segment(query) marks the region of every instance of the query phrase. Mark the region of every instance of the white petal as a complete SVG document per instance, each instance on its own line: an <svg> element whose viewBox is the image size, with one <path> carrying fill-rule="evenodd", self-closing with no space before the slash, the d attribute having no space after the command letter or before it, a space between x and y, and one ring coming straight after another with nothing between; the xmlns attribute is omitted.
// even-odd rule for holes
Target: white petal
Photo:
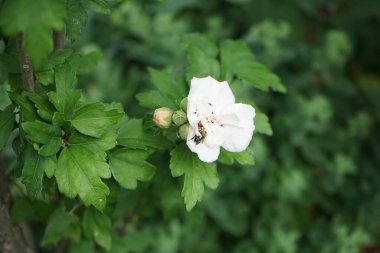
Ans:
<svg viewBox="0 0 380 253"><path fill-rule="evenodd" d="M224 143L223 141L222 147L231 152L240 152L246 149L250 142L251 141L254 129L254 121L255 111L253 107L249 105L243 104L236 104L228 108L221 121L223 126L218 134L219 138L224 138Z"/></svg>
<svg viewBox="0 0 380 253"><path fill-rule="evenodd" d="M191 85L188 97L188 101L193 101L202 100L212 104L215 106L227 106L235 103L235 99L233 94L227 82L226 81L220 82L216 80L209 76L204 78L198 78L194 77L191 81Z"/></svg>
<svg viewBox="0 0 380 253"><path fill-rule="evenodd" d="M220 147L218 146L211 146L207 145L204 141L198 144L195 143L193 138L195 134L194 130L190 125L189 132L187 139L187 145L191 151L197 153L198 157L201 161L210 163L216 161L219 155L220 151Z"/></svg>

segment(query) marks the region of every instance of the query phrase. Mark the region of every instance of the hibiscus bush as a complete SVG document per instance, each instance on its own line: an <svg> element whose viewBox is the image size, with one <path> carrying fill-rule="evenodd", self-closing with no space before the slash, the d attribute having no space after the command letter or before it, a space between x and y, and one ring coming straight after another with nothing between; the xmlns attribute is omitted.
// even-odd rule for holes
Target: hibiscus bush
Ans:
<svg viewBox="0 0 380 253"><path fill-rule="evenodd" d="M380 250L379 139L380 80L378 58L380 47L379 1L326 1L308 2L297 0L290 2L241 0L129 1L115 0L0 0L0 252L229 252L240 253L275 252L281 253L304 252L376 252Z"/></svg>

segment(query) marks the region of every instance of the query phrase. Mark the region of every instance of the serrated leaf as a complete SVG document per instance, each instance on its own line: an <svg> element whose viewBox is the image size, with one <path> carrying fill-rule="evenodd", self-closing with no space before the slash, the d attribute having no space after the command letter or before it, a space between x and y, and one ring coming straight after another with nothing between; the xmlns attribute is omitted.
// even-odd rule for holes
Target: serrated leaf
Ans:
<svg viewBox="0 0 380 253"><path fill-rule="evenodd" d="M53 68L66 62L69 57L72 56L73 52L73 50L71 49L63 49L52 52L47 59L47 64L49 68Z"/></svg>
<svg viewBox="0 0 380 253"><path fill-rule="evenodd" d="M41 243L43 246L49 244L54 244L58 243L62 239L69 238L75 241L79 241L81 232L80 228L79 219L75 215L65 212L64 207L60 207L53 212L49 218L47 226Z"/></svg>
<svg viewBox="0 0 380 253"><path fill-rule="evenodd" d="M8 105L2 112L0 109L0 151L5 146L12 131L14 126L15 120L14 106L12 105Z"/></svg>
<svg viewBox="0 0 380 253"><path fill-rule="evenodd" d="M116 151L111 154L110 159L110 164L113 175L117 182L123 187L130 189L135 189L137 186L137 180L142 181L149 181L153 176L155 172L155 167L151 164L146 161L149 155L148 151L140 150L135 150L123 148Z"/></svg>
<svg viewBox="0 0 380 253"><path fill-rule="evenodd" d="M163 149L169 146L170 144L167 139L160 135L155 136L150 134L144 130L143 125L143 121L140 119L132 119L125 122L120 126L119 135L117 140L118 144L128 148L137 149L151 149L149 148L158 149Z"/></svg>
<svg viewBox="0 0 380 253"><path fill-rule="evenodd" d="M109 178L111 175L108 165L105 158L106 154L103 152L101 153L97 150L85 145L70 145L62 151L58 160L58 166L55 175L57 182L59 191L68 197L73 198L79 195L86 206L91 205L95 206L97 209L101 210L105 207L106 201L106 197L109 193L109 188L102 182L101 178Z"/></svg>
<svg viewBox="0 0 380 253"><path fill-rule="evenodd" d="M188 55L187 56L188 60L187 79L190 80L194 77L198 77L199 78L204 77L211 76L216 79L219 79L220 75L220 69L218 61L215 58L208 55L203 51L197 47L193 46L190 45L187 50Z"/></svg>
<svg viewBox="0 0 380 253"><path fill-rule="evenodd" d="M106 1L108 0L88 0L95 11L105 14L109 14L110 12L110 4Z"/></svg>
<svg viewBox="0 0 380 253"><path fill-rule="evenodd" d="M93 208L87 208L84 213L82 223L84 234L89 238L95 240L96 243L108 251L110 250L112 241L111 234L111 228L112 224L110 218L106 215L100 212Z"/></svg>
<svg viewBox="0 0 380 253"><path fill-rule="evenodd" d="M268 68L261 64L256 61L251 51L247 45L242 41L235 41L227 40L229 41L224 41L221 45L222 76L224 79L228 77L228 74L232 74L247 82L249 84L257 88L265 91L269 89L269 87L276 91L282 92L286 92L286 89L281 82L278 76L271 72Z"/></svg>
<svg viewBox="0 0 380 253"><path fill-rule="evenodd" d="M0 16L0 24L2 27L5 34L12 36L22 32L24 35L24 42L23 46L31 59L34 66L40 65L44 59L52 49L52 45L51 30L61 30L64 25L65 11L63 1L55 0L41 0L37 1L21 0L8 0L2 5Z"/></svg>
<svg viewBox="0 0 380 253"><path fill-rule="evenodd" d="M219 182L218 176L215 163L205 163L199 160L196 154L191 152L185 144L181 142L176 148L171 151L170 169L173 177L185 176L183 189L182 194L187 210L190 211L195 205L199 201L201 201L204 191L204 185L205 185L212 189L216 188Z"/></svg>
<svg viewBox="0 0 380 253"><path fill-rule="evenodd" d="M81 93L79 90L75 90L71 89L72 90L68 91L63 95L59 95L59 93L55 92L51 92L47 93L49 100L54 106L61 114L64 118L69 118L72 111L77 104L81 97Z"/></svg>
<svg viewBox="0 0 380 253"><path fill-rule="evenodd" d="M75 111L71 120L70 121L73 126L80 132L83 134L94 137L100 137L106 132L109 127L118 123L124 114L115 109L106 111L106 106L102 103L97 103L87 104L81 107Z"/></svg>
<svg viewBox="0 0 380 253"><path fill-rule="evenodd" d="M37 81L42 84L46 86L52 84L54 81L54 72L51 68L50 70L40 71L35 73Z"/></svg>
<svg viewBox="0 0 380 253"><path fill-rule="evenodd" d="M273 134L273 131L269 122L269 120L267 116L263 113L259 112L257 112L254 120L255 124L255 130L259 133L260 133L272 136L271 135Z"/></svg>
<svg viewBox="0 0 380 253"><path fill-rule="evenodd" d="M29 197L33 199L38 199L42 198L43 178L45 170L51 170L50 166L54 166L54 157L44 157L40 156L34 151L32 147L29 146L25 152L25 160L23 170L22 169L21 181L25 184Z"/></svg>
<svg viewBox="0 0 380 253"><path fill-rule="evenodd" d="M27 97L34 103L37 110L38 115L43 119L51 122L55 110L54 106L50 103L47 96L42 96L36 93L28 92L27 93Z"/></svg>
<svg viewBox="0 0 380 253"><path fill-rule="evenodd" d="M81 0L66 0L66 11L68 15L67 14L66 23L66 34L68 38L72 43L76 41L79 37L81 34L86 24L88 16L86 11L83 5Z"/></svg>

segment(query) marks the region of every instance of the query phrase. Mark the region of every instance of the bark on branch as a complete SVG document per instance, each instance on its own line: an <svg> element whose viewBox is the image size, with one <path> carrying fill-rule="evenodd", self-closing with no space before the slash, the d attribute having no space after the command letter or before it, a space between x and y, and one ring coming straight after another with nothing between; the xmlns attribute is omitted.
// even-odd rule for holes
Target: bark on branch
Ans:
<svg viewBox="0 0 380 253"><path fill-rule="evenodd" d="M23 34L20 33L20 34L16 36L16 43L19 56L20 66L24 90L32 92L34 91L34 79L32 65L30 59L24 50L22 46L23 44Z"/></svg>
<svg viewBox="0 0 380 253"><path fill-rule="evenodd" d="M60 30L62 31L53 31L53 37L54 51L56 51L64 48L65 37L65 33L64 30Z"/></svg>

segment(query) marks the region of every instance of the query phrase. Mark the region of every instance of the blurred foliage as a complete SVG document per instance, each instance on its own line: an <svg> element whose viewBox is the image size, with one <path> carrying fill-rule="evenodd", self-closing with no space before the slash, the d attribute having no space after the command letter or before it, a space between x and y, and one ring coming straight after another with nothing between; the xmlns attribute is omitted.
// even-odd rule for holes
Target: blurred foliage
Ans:
<svg viewBox="0 0 380 253"><path fill-rule="evenodd" d="M202 31L219 42L225 39L244 39L260 61L266 64L280 76L288 91L286 95L257 92L245 86L232 85L235 95L245 101L254 101L269 117L274 136L254 135L252 146L256 165L219 166L220 183L217 191L207 191L204 200L189 213L185 210L180 194L183 179L172 179L169 169L169 154L165 152L156 153L150 159L158 168L151 182L142 184L135 190L124 190L110 184L111 198L116 207L107 211L113 223L111 252L119 253L136 252L198 252L267 253L320 252L327 253L376 252L380 250L380 134L378 130L380 121L380 2L376 0L338 0L332 1L264 0L119 0L112 3L109 15L90 13L84 35L73 45L83 52L102 52L103 57L93 72L79 78L78 82L86 91L87 101L123 102L128 117L142 117L147 111L139 106L135 94L151 88L147 67L163 68L174 66L171 71L179 74L184 72L183 34ZM16 205L51 213L51 206L41 207L41 202L21 200L14 205L13 215L22 221ZM103 218L88 220L83 225L86 233L90 234L99 227L109 230L109 221ZM69 245L69 252L94 252L93 242L82 239ZM42 242L55 241L52 237L43 239L43 231L34 230ZM59 222L56 217L67 215L57 211L50 215L51 222ZM38 227L38 212L34 217L23 217ZM86 216L100 216L95 209L84 211ZM71 217L73 227L66 227L65 234L76 229L75 219ZM100 245L107 250L109 238L102 238ZM8 104L0 91L0 108ZM50 252L51 248L45 246L41 252Z"/></svg>

